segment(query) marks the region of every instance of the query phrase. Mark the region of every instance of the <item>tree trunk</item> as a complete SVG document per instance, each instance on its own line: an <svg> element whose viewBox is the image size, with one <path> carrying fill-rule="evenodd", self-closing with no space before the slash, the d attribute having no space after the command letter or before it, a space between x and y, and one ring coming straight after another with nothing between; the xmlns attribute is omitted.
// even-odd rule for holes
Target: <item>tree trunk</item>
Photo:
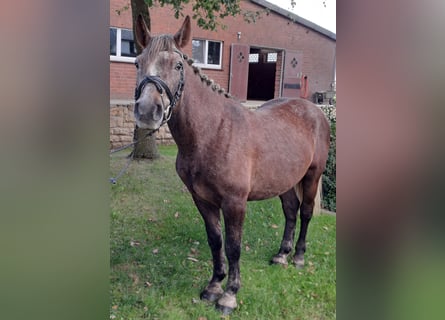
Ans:
<svg viewBox="0 0 445 320"><path fill-rule="evenodd" d="M141 140L141 141L135 144L133 154L133 158L138 159L157 159L160 157L159 153L157 149L155 134L151 135L152 136L146 137L150 130L142 129L136 126L134 132L134 141Z"/></svg>
<svg viewBox="0 0 445 320"><path fill-rule="evenodd" d="M133 154L133 159L156 159L160 157L157 147L155 134L145 138L148 134L150 130L140 128L135 125L134 134L134 141L141 139L143 139L135 144ZM137 18L138 14L142 14L143 17L147 26L150 30L150 19L149 10L147 5L144 0L131 0L133 28L134 33ZM139 54L142 52L143 48L140 47L136 41L134 41L135 43L137 54ZM134 34L134 40L136 37Z"/></svg>

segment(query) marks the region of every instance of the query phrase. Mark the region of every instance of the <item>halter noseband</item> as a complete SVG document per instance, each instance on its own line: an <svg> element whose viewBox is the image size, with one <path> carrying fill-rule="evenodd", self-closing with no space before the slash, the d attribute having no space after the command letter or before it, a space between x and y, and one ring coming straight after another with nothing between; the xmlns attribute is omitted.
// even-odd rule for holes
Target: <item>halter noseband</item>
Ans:
<svg viewBox="0 0 445 320"><path fill-rule="evenodd" d="M180 80L174 96L168 86L160 77L156 76L145 76L144 78L135 89L135 101L137 101L142 93L145 86L150 83L154 84L154 85L161 96L161 100L163 105L164 110L163 119L161 126L167 122L168 122L172 114L173 109L180 98L182 94L184 86L184 69L181 65L180 74ZM167 95L170 102L168 106L165 106L163 97L164 91ZM175 50L176 54L177 52L183 59L183 54L180 52Z"/></svg>

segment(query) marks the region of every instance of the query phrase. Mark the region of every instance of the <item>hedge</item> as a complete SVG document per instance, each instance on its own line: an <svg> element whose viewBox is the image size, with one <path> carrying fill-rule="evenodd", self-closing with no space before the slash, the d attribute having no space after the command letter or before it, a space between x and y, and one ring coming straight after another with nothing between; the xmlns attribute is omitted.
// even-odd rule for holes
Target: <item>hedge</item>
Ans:
<svg viewBox="0 0 445 320"><path fill-rule="evenodd" d="M336 212L336 107L335 102L333 106L321 106L321 108L325 113L330 122L331 130L331 137L330 148L329 152L325 171L322 177L322 195L321 206L327 210Z"/></svg>

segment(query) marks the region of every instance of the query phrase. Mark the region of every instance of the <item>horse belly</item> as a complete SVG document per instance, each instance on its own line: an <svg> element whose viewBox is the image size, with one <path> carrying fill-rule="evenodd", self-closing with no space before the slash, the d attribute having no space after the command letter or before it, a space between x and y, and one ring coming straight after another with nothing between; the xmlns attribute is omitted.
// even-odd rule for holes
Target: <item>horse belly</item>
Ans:
<svg viewBox="0 0 445 320"><path fill-rule="evenodd" d="M273 168L265 169L253 176L251 182L251 190L248 196L248 200L259 200L268 199L282 194L289 190L299 183L299 182L304 176L309 166L309 164L302 166L295 166L289 170L280 166L276 166Z"/></svg>
<svg viewBox="0 0 445 320"><path fill-rule="evenodd" d="M248 196L248 201L261 200L267 199L278 196L284 193L289 190L297 184L301 179L297 177L296 179L288 179L288 178L278 181L274 180L272 181L268 181L264 183L253 185L251 190Z"/></svg>
<svg viewBox="0 0 445 320"><path fill-rule="evenodd" d="M178 174L191 193L199 198L220 207L222 199L238 197L245 198L249 190L248 176L242 174L249 171L244 167L229 167L222 169L223 166L214 162L210 162L192 167L188 167L186 162L180 162L183 166L177 164L177 170Z"/></svg>

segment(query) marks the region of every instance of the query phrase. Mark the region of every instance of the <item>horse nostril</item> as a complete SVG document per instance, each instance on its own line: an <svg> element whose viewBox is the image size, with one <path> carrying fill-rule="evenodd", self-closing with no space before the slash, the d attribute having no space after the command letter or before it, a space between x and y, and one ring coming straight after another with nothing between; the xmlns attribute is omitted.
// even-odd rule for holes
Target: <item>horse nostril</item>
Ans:
<svg viewBox="0 0 445 320"><path fill-rule="evenodd" d="M163 109L162 105L158 104L156 104L154 109L153 112L153 118L156 122L157 121L163 118Z"/></svg>

